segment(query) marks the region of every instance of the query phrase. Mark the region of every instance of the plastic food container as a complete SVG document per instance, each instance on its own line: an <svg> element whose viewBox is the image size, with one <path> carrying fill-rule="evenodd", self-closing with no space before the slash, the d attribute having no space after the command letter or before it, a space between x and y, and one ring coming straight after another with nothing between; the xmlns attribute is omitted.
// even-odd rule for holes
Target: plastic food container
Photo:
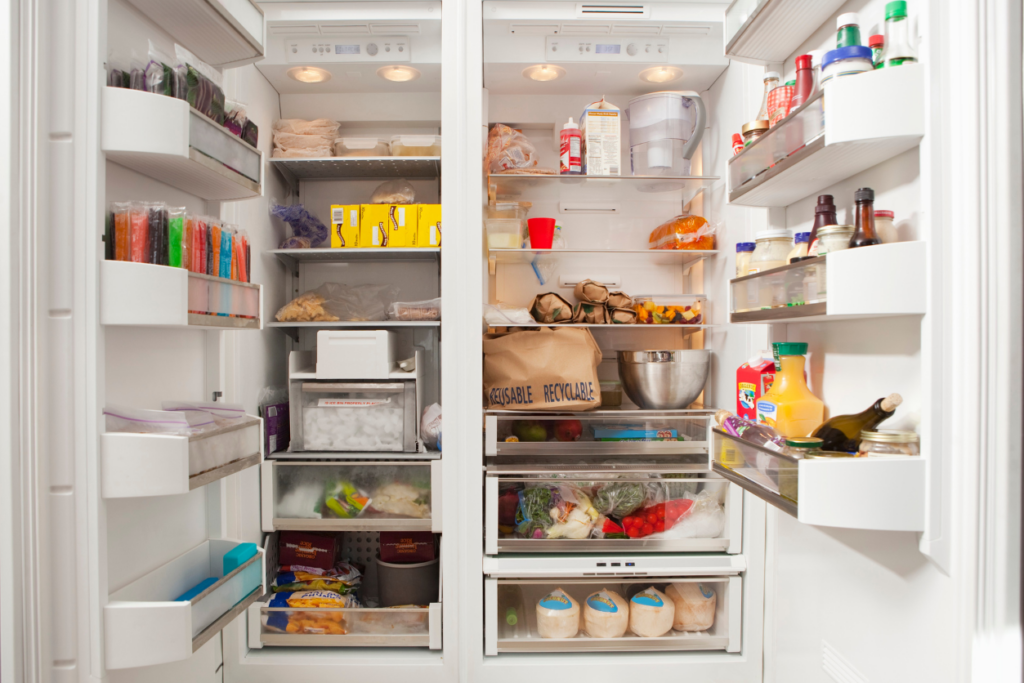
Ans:
<svg viewBox="0 0 1024 683"><path fill-rule="evenodd" d="M441 319L441 298L415 302L395 302L390 305L387 312L388 320L411 321L436 321Z"/></svg>
<svg viewBox="0 0 1024 683"><path fill-rule="evenodd" d="M757 273L787 265L789 252L792 248L792 238L788 230L769 230L758 233L755 241L756 245L749 262L748 274Z"/></svg>
<svg viewBox="0 0 1024 683"><path fill-rule="evenodd" d="M634 309L638 314L637 324L671 324L696 325L704 323L704 312L706 304L706 295L692 295L662 296L640 296L634 297Z"/></svg>
<svg viewBox="0 0 1024 683"><path fill-rule="evenodd" d="M874 65L872 61L872 52L870 48L862 45L853 45L841 48L827 52L822 60L820 88L826 86L832 79L866 72L874 70Z"/></svg>
<svg viewBox="0 0 1024 683"><path fill-rule="evenodd" d="M620 407L622 403L622 386L621 382L615 381L601 381L600 386L602 405L604 407Z"/></svg>
<svg viewBox="0 0 1024 683"><path fill-rule="evenodd" d="M882 457L905 456L916 456L920 454L919 447L919 437L915 432L894 430L879 430L875 431L862 431L860 448L857 457Z"/></svg>
<svg viewBox="0 0 1024 683"><path fill-rule="evenodd" d="M486 217L489 219L513 219L526 220L529 210L532 206L532 202L498 201L489 203L486 209Z"/></svg>
<svg viewBox="0 0 1024 683"><path fill-rule="evenodd" d="M485 219L484 223L487 231L488 247L492 249L520 249L525 239L524 220L505 217L504 219Z"/></svg>
<svg viewBox="0 0 1024 683"><path fill-rule="evenodd" d="M342 137L334 140L334 156L339 157L374 157L391 155L388 141L382 138L366 137Z"/></svg>
<svg viewBox="0 0 1024 683"><path fill-rule="evenodd" d="M855 231L855 226L849 225L835 225L831 226L824 226L819 229L816 236L817 246L817 255L820 256L832 252L844 250L849 248L849 243Z"/></svg>
<svg viewBox="0 0 1024 683"><path fill-rule="evenodd" d="M441 150L441 135L396 135L391 138L391 155L396 156L408 156L419 157L440 156Z"/></svg>

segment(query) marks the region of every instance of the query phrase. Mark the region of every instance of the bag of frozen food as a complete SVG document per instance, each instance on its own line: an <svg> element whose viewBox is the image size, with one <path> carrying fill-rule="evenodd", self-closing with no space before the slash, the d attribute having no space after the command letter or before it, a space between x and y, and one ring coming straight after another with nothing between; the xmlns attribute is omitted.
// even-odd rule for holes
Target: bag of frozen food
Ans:
<svg viewBox="0 0 1024 683"><path fill-rule="evenodd" d="M511 170L532 169L538 165L536 148L524 134L498 122L490 130L484 168L484 173L503 173Z"/></svg>
<svg viewBox="0 0 1024 683"><path fill-rule="evenodd" d="M181 435L187 436L193 433L193 428L185 414L173 411L147 410L114 405L107 405L103 411L105 417L107 432L154 433Z"/></svg>
<svg viewBox="0 0 1024 683"><path fill-rule="evenodd" d="M442 422L442 410L440 404L434 403L424 409L421 421L421 427L420 432L424 445L431 450L437 450L439 446Z"/></svg>
<svg viewBox="0 0 1024 683"><path fill-rule="evenodd" d="M314 215L307 210L302 204L290 205L282 205L272 202L269 210L271 214L285 222L291 227L294 237L309 239L309 247L318 247L328 240L330 233L328 228ZM283 242L281 248L294 248L292 247L285 247Z"/></svg>
<svg viewBox="0 0 1024 683"><path fill-rule="evenodd" d="M373 191L369 203L374 204L411 204L415 202L416 195L415 190L409 181L404 179L396 179L383 182Z"/></svg>
<svg viewBox="0 0 1024 683"><path fill-rule="evenodd" d="M306 612L288 610L283 608L333 608L337 610L358 608L362 605L352 593L344 595L328 591L314 590L308 591L274 593L266 605L272 610L265 613L265 626L272 631L291 633L344 635L348 632L344 626L344 611L328 611Z"/></svg>
<svg viewBox="0 0 1024 683"><path fill-rule="evenodd" d="M388 308L387 318L391 320L414 321L433 321L440 320L441 314L441 298L427 300L414 302L394 302Z"/></svg>
<svg viewBox="0 0 1024 683"><path fill-rule="evenodd" d="M225 99L222 87L222 77L219 71L199 59L188 50L180 45L175 44L175 56L179 64L184 65L186 90L186 99L191 107L210 118L219 124L223 124Z"/></svg>
<svg viewBox="0 0 1024 683"><path fill-rule="evenodd" d="M357 285L351 286L338 283L325 283L316 289L304 293L281 308L274 317L280 322L325 322L345 320L350 321L384 321L387 307L397 295L398 289L396 285Z"/></svg>
<svg viewBox="0 0 1024 683"><path fill-rule="evenodd" d="M713 250L715 246L714 234L716 230L705 218L693 215L685 215L676 217L660 225L651 232L649 239L649 249L686 250Z"/></svg>
<svg viewBox="0 0 1024 683"><path fill-rule="evenodd" d="M206 401L163 401L161 407L168 411L197 411L210 416L217 425L226 426L237 424L245 418L245 412L243 404Z"/></svg>
<svg viewBox="0 0 1024 683"><path fill-rule="evenodd" d="M596 510L603 515L611 516L621 519L643 506L648 496L648 490L645 484L637 482L608 482L600 485L593 498L593 504Z"/></svg>
<svg viewBox="0 0 1024 683"><path fill-rule="evenodd" d="M400 517L419 519L429 519L431 515L430 502L430 490L417 487L405 482L390 482L376 489L372 498L372 509L377 512Z"/></svg>
<svg viewBox="0 0 1024 683"><path fill-rule="evenodd" d="M536 322L546 324L568 323L572 321L574 313L572 305L558 294L554 292L537 295L534 299L529 308L531 315Z"/></svg>
<svg viewBox="0 0 1024 683"><path fill-rule="evenodd" d="M313 571L303 570L292 571L281 568L271 585L271 591L275 593L319 590L330 591L343 594L353 591L361 584L362 574L358 568L346 562L338 562L332 570L319 573Z"/></svg>
<svg viewBox="0 0 1024 683"><path fill-rule="evenodd" d="M324 518L352 519L360 516L373 500L351 482L343 479L329 481L325 484L323 505L321 512Z"/></svg>
<svg viewBox="0 0 1024 683"><path fill-rule="evenodd" d="M145 88L149 92L177 98L182 92L180 99L184 99L185 85L177 82L181 74L175 68L176 62L158 49L150 39L148 54L148 60L145 70Z"/></svg>

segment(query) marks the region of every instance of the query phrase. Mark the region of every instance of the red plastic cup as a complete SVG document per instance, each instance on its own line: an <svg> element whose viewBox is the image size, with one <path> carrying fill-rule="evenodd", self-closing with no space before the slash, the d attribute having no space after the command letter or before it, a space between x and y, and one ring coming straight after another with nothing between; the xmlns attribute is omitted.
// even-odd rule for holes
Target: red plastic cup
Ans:
<svg viewBox="0 0 1024 683"><path fill-rule="evenodd" d="M530 241L532 249L551 249L552 247L555 224L555 218L528 218L528 225Z"/></svg>

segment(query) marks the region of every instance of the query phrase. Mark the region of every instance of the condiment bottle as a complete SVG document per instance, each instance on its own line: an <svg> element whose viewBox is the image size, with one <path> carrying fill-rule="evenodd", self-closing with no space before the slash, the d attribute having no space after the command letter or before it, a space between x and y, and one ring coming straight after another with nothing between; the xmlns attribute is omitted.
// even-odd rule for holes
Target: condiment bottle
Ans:
<svg viewBox="0 0 1024 683"><path fill-rule="evenodd" d="M806 54L796 57L796 88L789 106L790 113L810 98L814 91L814 79L812 71L812 55Z"/></svg>
<svg viewBox="0 0 1024 683"><path fill-rule="evenodd" d="M917 54L913 44L907 12L907 3L903 0L897 0L886 5L885 34L880 66L888 67L917 62Z"/></svg>
<svg viewBox="0 0 1024 683"><path fill-rule="evenodd" d="M564 125L560 135L560 155L559 166L560 174L582 174L581 156L582 140L582 134L578 126L570 116L569 121Z"/></svg>
<svg viewBox="0 0 1024 683"><path fill-rule="evenodd" d="M869 46L872 51L872 61L876 69L882 67L882 54L885 40L883 35L876 34L869 37Z"/></svg>
<svg viewBox="0 0 1024 683"><path fill-rule="evenodd" d="M808 242L810 234L809 232L799 232L795 234L794 241L794 247L789 253L787 257L787 263L792 263L795 259L799 259L808 255Z"/></svg>
<svg viewBox="0 0 1024 683"><path fill-rule="evenodd" d="M874 191L869 188L860 188L855 193L855 231L850 243L851 248L881 244L875 231L874 214Z"/></svg>
<svg viewBox="0 0 1024 683"><path fill-rule="evenodd" d="M772 387L757 403L757 423L774 428L778 433L787 438L807 436L823 422L824 403L810 391L804 379L805 356L808 349L807 343L784 342L772 344L776 364L776 373Z"/></svg>
<svg viewBox="0 0 1024 683"><path fill-rule="evenodd" d="M837 21L837 49L857 45L862 45L859 24L859 16L855 13L846 13L839 15ZM887 7L887 17L888 15L888 5Z"/></svg>
<svg viewBox="0 0 1024 683"><path fill-rule="evenodd" d="M807 53L812 56L812 71L814 86L813 92L816 93L820 89L821 71L821 65L823 57L826 51L822 50L812 50Z"/></svg>
<svg viewBox="0 0 1024 683"><path fill-rule="evenodd" d="M769 119L768 102L768 94L779 85L780 75L776 72L772 71L766 73L763 80L765 88L761 104L755 120L763 120L767 121Z"/></svg>
<svg viewBox="0 0 1024 683"><path fill-rule="evenodd" d="M744 140L744 147L750 146L754 141L768 131L769 127L769 120L755 120L743 125L741 129Z"/></svg>
<svg viewBox="0 0 1024 683"><path fill-rule="evenodd" d="M753 242L740 242L736 244L736 278L742 277L748 274L749 263L752 253L757 245Z"/></svg>
<svg viewBox="0 0 1024 683"><path fill-rule="evenodd" d="M818 244L817 233L819 228L828 225L834 225L838 223L836 216L836 209L832 195L819 195L815 209L815 216L813 225L809 237L808 255L815 256L818 254Z"/></svg>
<svg viewBox="0 0 1024 683"><path fill-rule="evenodd" d="M899 240L897 231L894 225L894 212L886 210L874 210L875 224L875 232L883 244L898 242Z"/></svg>
<svg viewBox="0 0 1024 683"><path fill-rule="evenodd" d="M743 138L740 133L734 133L732 136L732 143L733 155L735 155L742 151L744 147L744 143Z"/></svg>

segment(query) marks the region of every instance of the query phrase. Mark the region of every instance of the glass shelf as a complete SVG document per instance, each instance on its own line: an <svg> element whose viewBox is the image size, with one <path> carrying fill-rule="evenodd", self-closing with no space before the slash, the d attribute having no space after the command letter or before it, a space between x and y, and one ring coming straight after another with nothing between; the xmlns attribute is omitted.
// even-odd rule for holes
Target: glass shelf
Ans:
<svg viewBox="0 0 1024 683"><path fill-rule="evenodd" d="M705 190L710 188L721 178L706 176L609 176L490 174L489 183L497 196L508 197L527 195L534 201L566 199L576 201L624 201L647 202L655 198L659 200L674 199L673 194L677 195L682 204L688 203Z"/></svg>

